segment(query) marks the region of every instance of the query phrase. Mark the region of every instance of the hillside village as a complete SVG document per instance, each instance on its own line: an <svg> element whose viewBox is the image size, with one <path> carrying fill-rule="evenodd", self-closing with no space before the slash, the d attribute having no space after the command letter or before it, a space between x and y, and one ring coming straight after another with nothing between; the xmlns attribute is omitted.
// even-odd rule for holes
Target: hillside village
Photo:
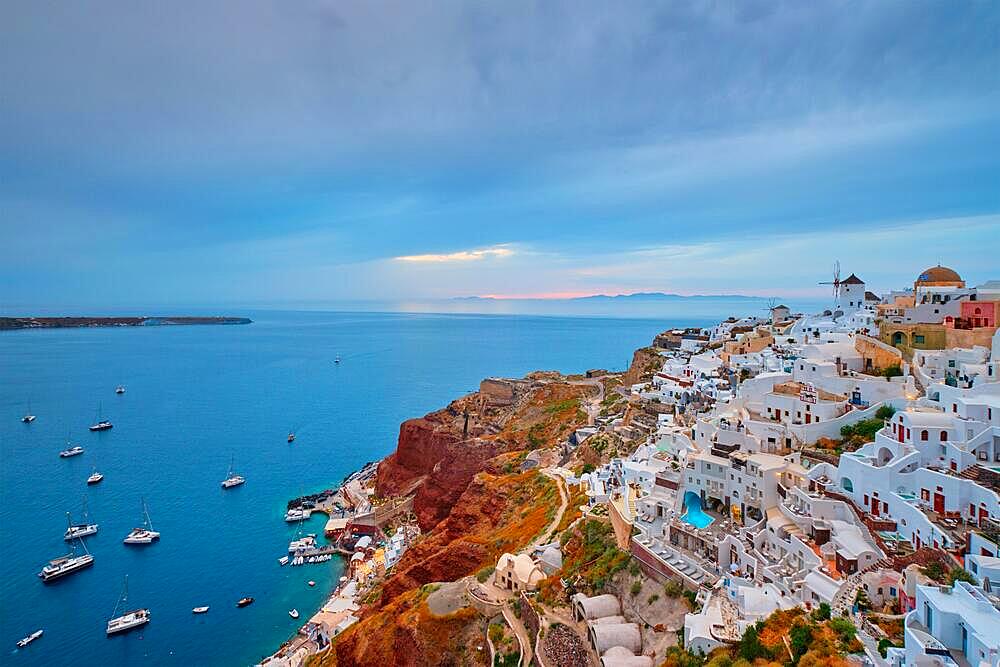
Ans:
<svg viewBox="0 0 1000 667"><path fill-rule="evenodd" d="M630 667L754 664L864 664L895 667L1000 665L1000 573L1000 280L969 287L955 271L938 265L920 273L910 289L875 295L856 274L833 282L834 303L824 312L806 315L775 304L765 315L728 319L714 327L668 330L635 354L627 373L593 370L579 377L539 372L519 380L487 379L476 392L431 415L404 423L397 451L381 463L365 489L370 503L405 507L411 514L354 534L350 522L337 528L359 540L335 626L309 628L312 648L273 664L467 664ZM397 554L391 566L369 567L365 562L387 548Z"/></svg>

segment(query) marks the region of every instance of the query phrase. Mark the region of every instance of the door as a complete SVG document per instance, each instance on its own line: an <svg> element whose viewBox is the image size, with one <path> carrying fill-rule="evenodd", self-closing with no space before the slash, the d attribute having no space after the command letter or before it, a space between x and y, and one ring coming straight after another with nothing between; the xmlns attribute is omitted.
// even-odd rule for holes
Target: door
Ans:
<svg viewBox="0 0 1000 667"><path fill-rule="evenodd" d="M945 510L945 498L943 494L939 493L935 493L933 500L933 507L935 512L943 515Z"/></svg>

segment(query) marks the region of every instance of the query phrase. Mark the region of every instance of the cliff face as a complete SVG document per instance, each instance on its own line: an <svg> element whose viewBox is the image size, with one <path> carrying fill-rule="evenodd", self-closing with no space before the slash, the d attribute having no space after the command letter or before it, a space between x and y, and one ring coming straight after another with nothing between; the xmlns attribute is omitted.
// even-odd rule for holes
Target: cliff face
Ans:
<svg viewBox="0 0 1000 667"><path fill-rule="evenodd" d="M625 375L624 384L627 386L647 381L659 370L662 364L662 357L656 349L651 347L637 349L633 354L633 358L629 368Z"/></svg>
<svg viewBox="0 0 1000 667"><path fill-rule="evenodd" d="M339 667L369 666L382 667L411 667L437 665L486 665L489 661L488 650L479 651L476 647L485 645L484 635L486 622L474 609L467 607L443 616L434 615L428 608L426 599L430 591L417 589L401 596L392 603L353 626L337 638L334 652L319 662L324 667L335 665Z"/></svg>
<svg viewBox="0 0 1000 667"><path fill-rule="evenodd" d="M402 424L396 451L380 463L377 476L376 491L382 497L414 494L414 512L423 531L428 531L448 515L475 475L487 466L487 462L502 453L524 449L551 446L563 439L574 427L586 424L586 414L580 410L580 399L596 391L592 386L553 381L546 375L536 384L521 380L511 384L510 396L496 390L497 380L483 381L488 390L475 393L455 401L446 408Z"/></svg>

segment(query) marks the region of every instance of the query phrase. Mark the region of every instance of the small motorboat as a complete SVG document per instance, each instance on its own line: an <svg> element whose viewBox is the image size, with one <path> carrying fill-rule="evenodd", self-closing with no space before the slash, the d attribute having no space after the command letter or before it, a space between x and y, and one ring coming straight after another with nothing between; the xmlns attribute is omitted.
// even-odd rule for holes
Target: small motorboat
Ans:
<svg viewBox="0 0 1000 667"><path fill-rule="evenodd" d="M40 638L43 634L43 630L40 629L36 631L18 641L17 646L22 649L32 642Z"/></svg>
<svg viewBox="0 0 1000 667"><path fill-rule="evenodd" d="M296 608L295 610L294 608L288 612L290 617L294 619L300 618L299 617L299 613Z"/></svg>
<svg viewBox="0 0 1000 667"><path fill-rule="evenodd" d="M88 485L93 485L101 482L104 477L102 473L98 472L95 468L90 476L88 477L87 482Z"/></svg>
<svg viewBox="0 0 1000 667"><path fill-rule="evenodd" d="M36 420L36 416L31 414L27 414L23 416L21 421L24 423L30 423Z"/></svg>
<svg viewBox="0 0 1000 667"><path fill-rule="evenodd" d="M77 445L61 451L59 454L60 457L65 458L76 456L81 454L85 451L83 447Z"/></svg>
<svg viewBox="0 0 1000 667"><path fill-rule="evenodd" d="M335 358L334 363L336 364L340 364L341 362L341 358L338 354Z"/></svg>
<svg viewBox="0 0 1000 667"><path fill-rule="evenodd" d="M281 566L286 566L289 562L289 558L288 556L284 556L280 558L279 557L278 561Z"/></svg>
<svg viewBox="0 0 1000 667"><path fill-rule="evenodd" d="M192 609L192 613L195 614L203 614L208 612L209 610L209 606L200 606Z"/></svg>
<svg viewBox="0 0 1000 667"><path fill-rule="evenodd" d="M125 387L122 385L120 385L116 387L115 393L118 395L124 394L125 392Z"/></svg>
<svg viewBox="0 0 1000 667"><path fill-rule="evenodd" d="M311 580L307 582L308 584L308 586L313 587L316 585L316 582L312 580Z"/></svg>
<svg viewBox="0 0 1000 667"><path fill-rule="evenodd" d="M288 436L287 437L287 442L290 443L294 442L296 436L295 436L294 432L289 432Z"/></svg>
<svg viewBox="0 0 1000 667"><path fill-rule="evenodd" d="M254 597L244 597L239 600L236 605L239 608L246 607L254 602Z"/></svg>

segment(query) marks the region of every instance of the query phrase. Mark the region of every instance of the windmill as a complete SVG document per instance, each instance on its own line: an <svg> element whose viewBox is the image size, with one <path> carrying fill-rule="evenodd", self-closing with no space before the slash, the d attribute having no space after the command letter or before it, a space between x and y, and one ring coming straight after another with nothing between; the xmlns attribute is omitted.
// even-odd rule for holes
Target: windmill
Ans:
<svg viewBox="0 0 1000 667"><path fill-rule="evenodd" d="M767 300L767 305L763 309L767 314L767 319L771 320L773 324L774 315L773 311L777 304L777 298L772 297Z"/></svg>
<svg viewBox="0 0 1000 667"><path fill-rule="evenodd" d="M836 303L839 303L840 293L843 282L840 278L840 263L838 259L834 264L833 273L833 280L829 281L819 282L820 285L833 285L833 295Z"/></svg>

